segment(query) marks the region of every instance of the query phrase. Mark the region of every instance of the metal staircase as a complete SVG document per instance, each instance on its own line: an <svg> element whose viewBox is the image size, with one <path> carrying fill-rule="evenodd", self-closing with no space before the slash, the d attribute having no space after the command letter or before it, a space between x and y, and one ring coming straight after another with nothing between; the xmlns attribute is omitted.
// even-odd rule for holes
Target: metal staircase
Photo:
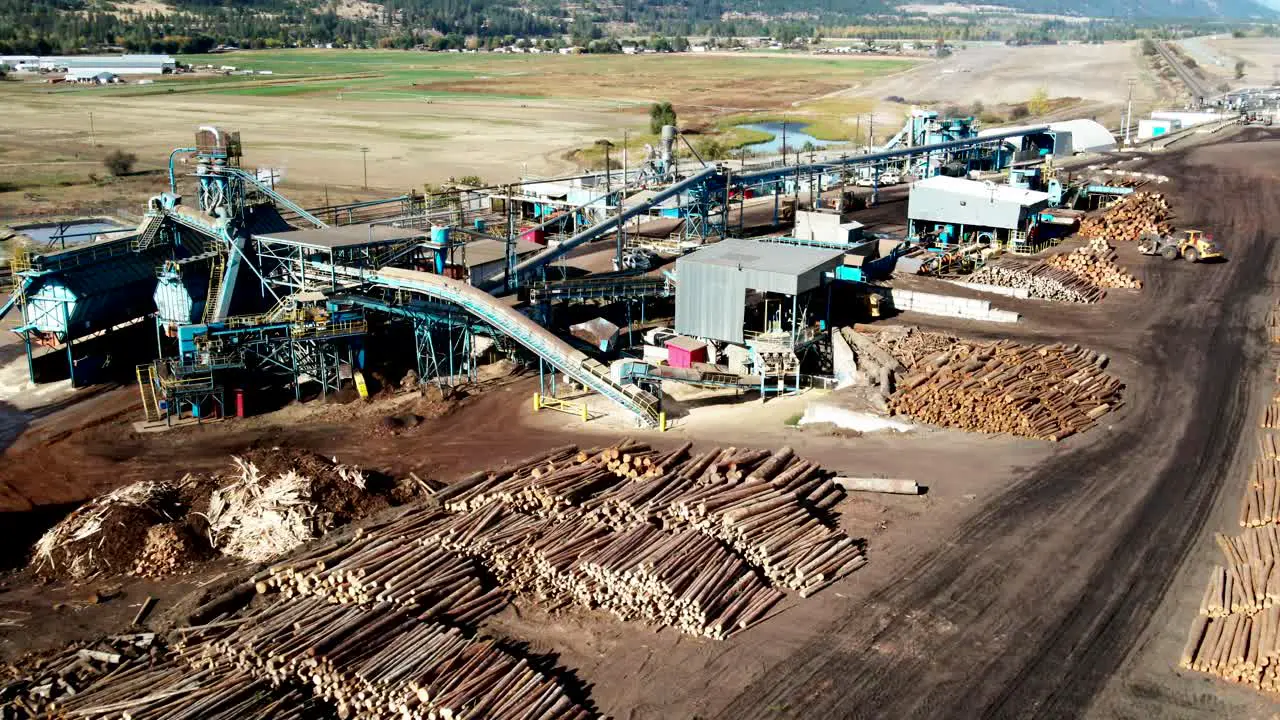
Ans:
<svg viewBox="0 0 1280 720"><path fill-rule="evenodd" d="M218 296L221 289L225 271L225 258L221 253L217 253L210 261L210 270L208 290L203 311L203 321L206 325L214 320Z"/></svg>
<svg viewBox="0 0 1280 720"><path fill-rule="evenodd" d="M237 177L247 184L253 187L278 205L292 211L318 228L327 228L328 224L316 217L288 198L276 192L270 185L259 180L255 174L236 167L225 167L221 171L231 176Z"/></svg>
<svg viewBox="0 0 1280 720"><path fill-rule="evenodd" d="M136 252L142 251L148 249L158 238L163 225L163 215L148 213L143 226L139 235L134 238L131 243L131 249Z"/></svg>
<svg viewBox="0 0 1280 720"><path fill-rule="evenodd" d="M156 390L155 368L153 364L145 364L136 366L137 379L146 420L150 422L159 420L163 417L160 410Z"/></svg>

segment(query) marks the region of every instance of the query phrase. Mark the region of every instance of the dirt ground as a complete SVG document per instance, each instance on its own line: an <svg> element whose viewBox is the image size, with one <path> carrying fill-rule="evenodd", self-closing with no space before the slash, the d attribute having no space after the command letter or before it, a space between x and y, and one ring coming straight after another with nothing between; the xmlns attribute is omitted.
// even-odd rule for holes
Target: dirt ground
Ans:
<svg viewBox="0 0 1280 720"><path fill-rule="evenodd" d="M1277 80L1276 67L1280 62L1280 40L1273 38L1234 38L1228 35L1220 35L1207 38L1197 38L1192 41L1182 41L1181 45L1190 52L1200 51L1198 59L1201 65L1214 74L1230 79L1235 86L1270 86ZM1234 79L1235 60L1245 60L1244 77L1238 80Z"/></svg>
<svg viewBox="0 0 1280 720"><path fill-rule="evenodd" d="M770 620L721 643L656 632L584 612L552 615L521 603L496 618L493 630L529 640L536 651L553 651L585 681L603 711L619 718L890 717L1262 717L1280 709L1260 696L1173 669L1213 549L1210 534L1228 526L1244 480L1258 407L1270 397L1273 363L1262 327L1278 272L1268 233L1280 220L1280 190L1272 181L1280 154L1280 132L1233 129L1222 144L1169 152L1149 161L1151 171L1195 180L1167 184L1180 224L1213 227L1231 259L1228 263L1194 266L1138 256L1131 246L1120 247L1121 261L1145 281L1142 293L1115 292L1099 305L1084 307L1002 298L997 304L1025 316L1014 328L943 322L907 314L895 320L977 335L1078 343L1109 354L1111 371L1127 383L1125 407L1097 428L1060 444L941 431L848 437L786 426L806 397L740 406L707 404L668 434L627 430L658 445L790 446L834 471L915 479L930 488L924 497L854 496L840 508L845 529L868 540L871 564L810 599L789 599ZM131 431L132 388L102 389L87 403L31 410L0 466L0 520L26 542L73 503L117 484L145 478L173 479L188 469L214 466L246 447L288 444L387 472L448 480L565 442L598 445L625 432L615 424L530 410L537 377L505 377L447 407L423 408L418 426L390 430L382 420L400 405L289 409L274 415L142 436ZM153 593L171 603L203 578L189 578L181 589L130 581L107 603L86 603L87 588L33 587L13 573L0 579L0 657L123 626L142 597Z"/></svg>

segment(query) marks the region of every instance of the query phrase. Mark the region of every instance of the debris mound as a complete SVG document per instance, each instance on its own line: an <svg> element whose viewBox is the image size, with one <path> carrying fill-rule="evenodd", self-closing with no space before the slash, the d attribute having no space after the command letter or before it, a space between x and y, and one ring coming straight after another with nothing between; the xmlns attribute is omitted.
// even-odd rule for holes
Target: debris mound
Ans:
<svg viewBox="0 0 1280 720"><path fill-rule="evenodd" d="M1125 269L1117 264L1114 249L1104 237L1094 237L1088 244L1069 253L1057 254L1047 259L1046 263L1071 273L1099 288L1140 289L1143 283Z"/></svg>
<svg viewBox="0 0 1280 720"><path fill-rule="evenodd" d="M182 523L162 523L148 528L143 548L134 566L133 574L142 577L160 578L183 571L208 556L208 546L202 539L197 537Z"/></svg>
<svg viewBox="0 0 1280 720"><path fill-rule="evenodd" d="M970 275L966 282L974 284L982 284L1024 290L1028 293L1028 297L1069 303L1094 303L1100 301L1106 293L1096 285L1074 273L1044 262L1031 262L1010 258L1006 258L986 266Z"/></svg>
<svg viewBox="0 0 1280 720"><path fill-rule="evenodd" d="M179 513L176 489L168 483L144 481L121 487L91 500L77 509L43 535L35 544L32 567L37 574L48 579L84 580L105 572L120 573L132 569L146 545L148 530L152 525L172 521Z"/></svg>
<svg viewBox="0 0 1280 720"><path fill-rule="evenodd" d="M315 479L294 467L272 474L263 472L254 462L232 457L239 477L211 494L208 515L210 543L222 554L251 562L263 562L276 558L321 535L335 526L335 515L318 502L319 489ZM364 475L358 468L332 463L325 474L337 477L337 482L346 483L359 492L365 489ZM330 488L325 493L332 496L342 495Z"/></svg>
<svg viewBox="0 0 1280 720"><path fill-rule="evenodd" d="M1171 216L1169 204L1161 193L1136 192L1126 196L1112 205L1101 215L1089 216L1081 222L1079 234L1086 238L1104 238L1113 242L1125 241L1135 242L1154 227L1162 236L1173 232L1173 227L1169 220Z"/></svg>
<svg viewBox="0 0 1280 720"><path fill-rule="evenodd" d="M1057 441L1092 427L1099 418L1120 406L1122 383L1103 371L1107 357L1075 345L1031 346L1004 340L992 343L960 342L951 350L924 364L921 369L903 379L889 402L894 413L907 415L921 422L979 432L1000 433Z"/></svg>

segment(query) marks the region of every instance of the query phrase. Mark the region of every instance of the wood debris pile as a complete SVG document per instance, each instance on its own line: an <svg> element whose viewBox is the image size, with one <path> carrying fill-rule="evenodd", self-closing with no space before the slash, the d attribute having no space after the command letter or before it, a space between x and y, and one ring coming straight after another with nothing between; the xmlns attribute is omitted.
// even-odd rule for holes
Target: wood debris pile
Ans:
<svg viewBox="0 0 1280 720"><path fill-rule="evenodd" d="M1100 288L1139 289L1143 286L1141 281L1117 264L1114 248L1103 238L1094 238L1085 246L1068 253L1054 255L1046 260L1047 264L1069 272Z"/></svg>
<svg viewBox="0 0 1280 720"><path fill-rule="evenodd" d="M84 580L104 572L121 573L131 570L144 546L148 529L152 524L171 521L177 513L177 493L174 487L166 483L144 481L121 487L87 502L45 533L35 544L31 567L42 576Z"/></svg>
<svg viewBox="0 0 1280 720"><path fill-rule="evenodd" d="M262 473L255 464L237 457L232 459L240 477L212 493L207 514L211 543L220 553L251 562L262 562L272 560L321 535L333 526L333 518L312 500L313 478L305 476L293 469L272 476ZM363 490L364 478L358 469L336 466L340 477L354 487Z"/></svg>
<svg viewBox="0 0 1280 720"><path fill-rule="evenodd" d="M9 720L47 716L66 699L83 692L108 674L133 671L150 664L155 635L151 633L107 637L91 643L70 646L51 656L37 660L26 667L11 665L0 670L0 719Z"/></svg>
<svg viewBox="0 0 1280 720"><path fill-rule="evenodd" d="M315 597L276 604L221 633L221 628L197 634L178 649L185 661L196 667L230 661L244 675L280 683L300 683L336 707L339 717L390 718L596 718L594 711L577 701L554 669L515 654L491 640L477 640L454 628L418 619L415 610L382 602L369 606L336 605Z"/></svg>
<svg viewBox="0 0 1280 720"><path fill-rule="evenodd" d="M913 370L923 361L949 349L960 340L957 336L941 332L924 330L914 327L890 326L875 331L873 336L876 343L882 347L907 370ZM862 328L855 326L855 331L863 332Z"/></svg>
<svg viewBox="0 0 1280 720"><path fill-rule="evenodd" d="M1103 214L1086 217L1081 223L1080 235L1085 238L1103 238L1112 242L1135 242L1153 228L1162 235L1173 233L1173 227L1169 221L1171 217L1170 207L1162 193L1135 192L1112 204Z"/></svg>
<svg viewBox="0 0 1280 720"><path fill-rule="evenodd" d="M967 277L967 283L1025 290L1030 298L1073 303L1098 303L1106 294L1101 288L1073 272L1063 269L1042 261L1029 261L1012 258L1003 258L985 266Z"/></svg>
<svg viewBox="0 0 1280 720"><path fill-rule="evenodd" d="M135 576L159 578L183 571L206 556L208 548L182 523L159 523L148 528L144 545L132 571Z"/></svg>
<svg viewBox="0 0 1280 720"><path fill-rule="evenodd" d="M1120 406L1122 383L1104 372L1107 357L1075 345L1032 346L1004 340L992 343L960 341L951 350L938 355L901 380L890 402L893 411L921 422L978 432L1001 433L1058 441L1092 427L1099 418Z"/></svg>

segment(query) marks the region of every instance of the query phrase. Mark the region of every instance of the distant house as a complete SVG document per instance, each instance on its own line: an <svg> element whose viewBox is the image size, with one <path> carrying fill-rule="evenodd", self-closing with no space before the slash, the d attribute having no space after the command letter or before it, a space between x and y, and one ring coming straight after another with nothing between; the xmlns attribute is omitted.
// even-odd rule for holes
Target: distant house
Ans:
<svg viewBox="0 0 1280 720"><path fill-rule="evenodd" d="M106 85L121 82L120 78L116 75L106 71L96 73L74 72L67 73L65 77L66 81L71 82Z"/></svg>

